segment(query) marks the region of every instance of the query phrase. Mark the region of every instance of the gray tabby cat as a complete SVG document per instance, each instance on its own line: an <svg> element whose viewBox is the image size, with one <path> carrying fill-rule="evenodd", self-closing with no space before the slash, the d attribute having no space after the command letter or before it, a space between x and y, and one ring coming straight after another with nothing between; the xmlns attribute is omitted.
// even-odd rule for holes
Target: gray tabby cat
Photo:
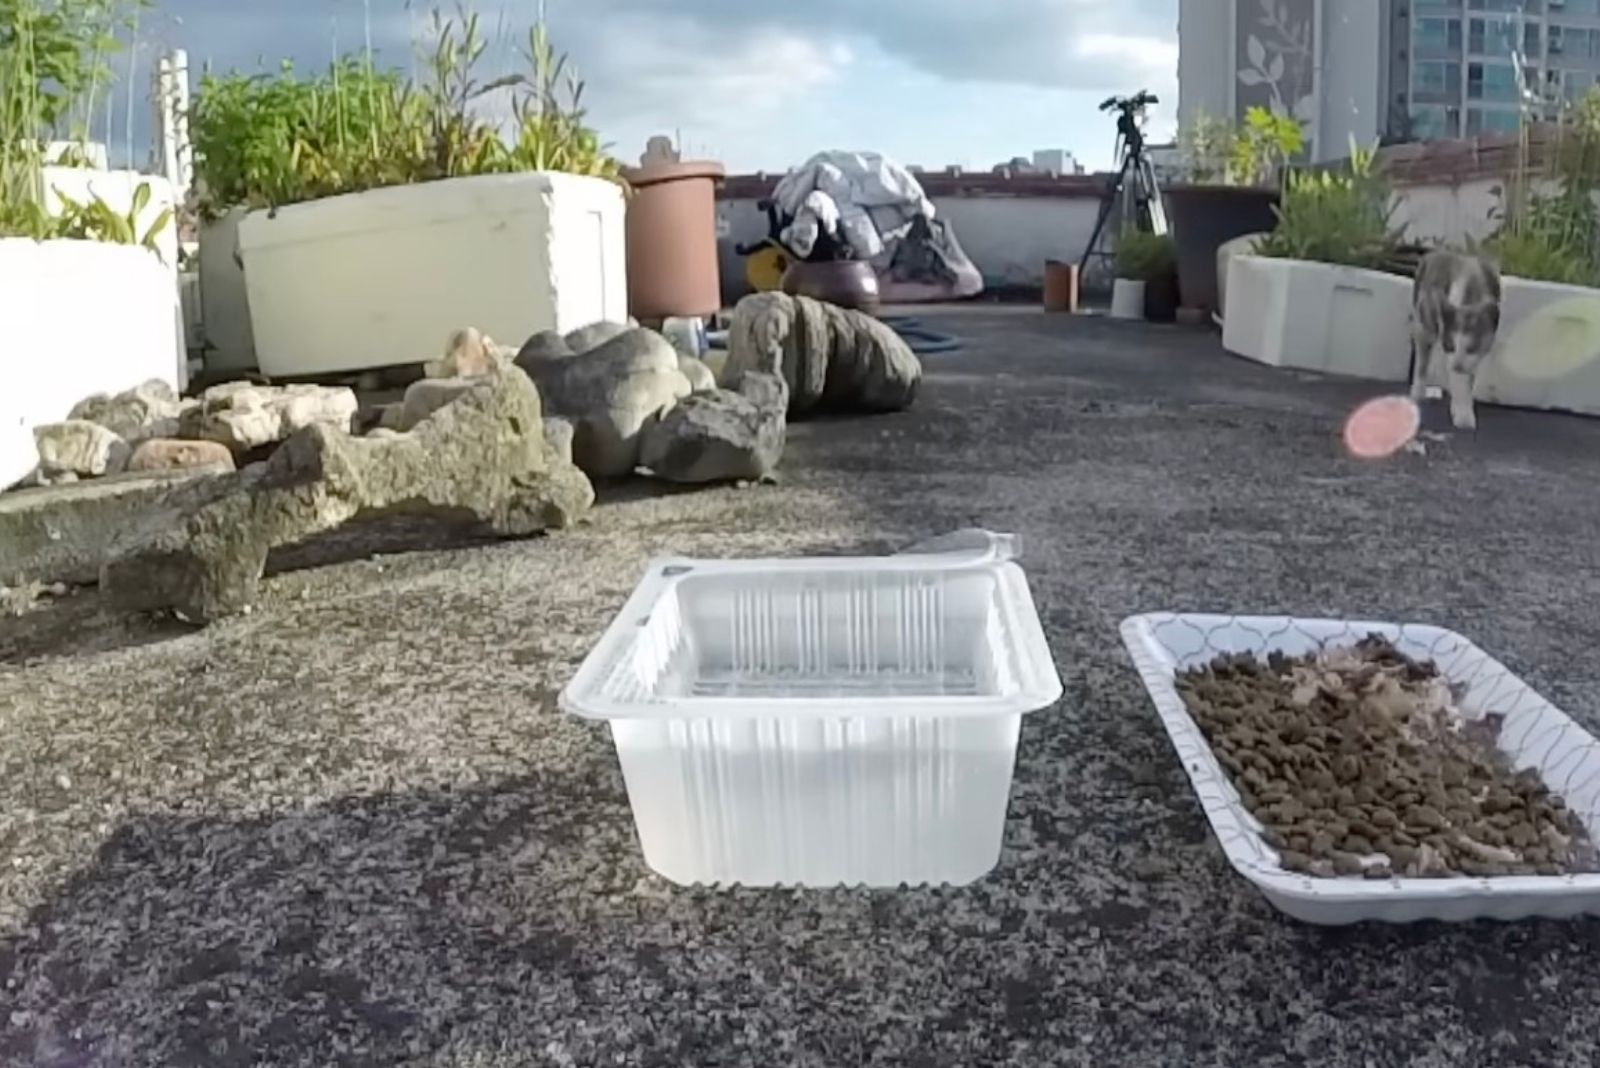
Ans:
<svg viewBox="0 0 1600 1068"><path fill-rule="evenodd" d="M1499 326L1501 309L1501 279L1497 266L1478 256L1439 249L1425 254L1418 267L1414 283L1411 327L1413 359L1411 398L1421 404L1432 379L1436 349L1442 347L1446 360L1452 422L1457 429L1468 430L1476 427L1473 393L1476 375L1493 350Z"/></svg>

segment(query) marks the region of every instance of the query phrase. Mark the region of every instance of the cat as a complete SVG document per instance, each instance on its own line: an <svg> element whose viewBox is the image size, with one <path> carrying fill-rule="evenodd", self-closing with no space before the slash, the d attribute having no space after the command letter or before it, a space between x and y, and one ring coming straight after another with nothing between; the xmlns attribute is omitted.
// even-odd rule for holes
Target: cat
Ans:
<svg viewBox="0 0 1600 1068"><path fill-rule="evenodd" d="M1474 394L1476 377L1490 355L1497 338L1501 313L1501 280L1498 266L1481 256L1445 250L1427 252L1418 265L1414 281L1411 326L1413 362L1410 397L1419 404L1425 399L1437 350L1442 348L1446 362L1451 422L1459 431L1476 429Z"/></svg>

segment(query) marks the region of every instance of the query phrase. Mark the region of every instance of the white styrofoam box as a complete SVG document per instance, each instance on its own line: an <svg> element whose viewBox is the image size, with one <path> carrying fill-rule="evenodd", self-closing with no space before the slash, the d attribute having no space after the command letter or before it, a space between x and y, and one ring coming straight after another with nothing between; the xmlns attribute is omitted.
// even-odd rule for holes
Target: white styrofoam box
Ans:
<svg viewBox="0 0 1600 1068"><path fill-rule="evenodd" d="M1600 915L1600 875L1366 879L1316 878L1282 869L1278 855L1262 838L1262 826L1246 808L1175 687L1175 673L1207 662L1221 653L1301 655L1354 642L1376 632L1412 658L1432 660L1458 693L1458 707L1468 720L1496 713L1506 717L1499 737L1503 752L1517 770L1533 768L1600 841L1600 742L1469 640L1451 631L1427 625L1298 618L1159 613L1132 617L1122 624L1121 635L1228 860L1277 908L1296 919L1315 924L1340 925L1364 921L1405 922Z"/></svg>
<svg viewBox="0 0 1600 1068"><path fill-rule="evenodd" d="M657 560L560 697L563 708L582 717L609 720L645 860L651 868L677 884L826 885L968 884L998 863L1022 714L1054 704L1063 692L1022 570L1009 560L955 563L937 556L725 561Z"/></svg>
<svg viewBox="0 0 1600 1068"><path fill-rule="evenodd" d="M254 337L243 269L238 254L238 226L248 209L235 208L216 219L203 223L199 231L198 269L200 278L201 318L206 364L210 370L245 371L257 367Z"/></svg>
<svg viewBox="0 0 1600 1068"><path fill-rule="evenodd" d="M246 215L237 230L259 367L267 375L296 376L420 362L439 357L452 331L473 325L502 344L516 347L540 330L569 331L601 319L626 321L627 311L623 191L619 185L602 179L553 172L469 177L368 191Z"/></svg>
<svg viewBox="0 0 1600 1068"><path fill-rule="evenodd" d="M1269 365L1392 382L1408 382L1410 369L1409 321L1412 283L1407 278L1371 270L1306 261L1237 254L1229 262L1227 283L1228 307L1223 320L1223 345L1228 351Z"/></svg>
<svg viewBox="0 0 1600 1068"><path fill-rule="evenodd" d="M1502 279L1501 322L1493 357L1479 372L1474 395L1485 402L1520 407L1600 415L1600 289L1509 277Z"/></svg>
<svg viewBox="0 0 1600 1068"><path fill-rule="evenodd" d="M173 185L164 177L127 170L101 170L72 167L48 166L42 169L46 209L56 214L61 210L60 194L83 204L96 196L119 214L125 215L131 210L135 192L141 184L149 185L149 200L136 219L140 238L154 224L162 211L175 208ZM156 244L162 261L175 276L179 267L179 239L178 226L174 215L157 235Z"/></svg>
<svg viewBox="0 0 1600 1068"><path fill-rule="evenodd" d="M172 272L148 250L135 246L73 240L34 241L0 238L0 353L5 353L5 380L0 392L0 486L8 485L27 474L37 463L32 427L63 419L78 401L95 392L119 392L151 379L160 379L180 389L187 379L178 291Z"/></svg>

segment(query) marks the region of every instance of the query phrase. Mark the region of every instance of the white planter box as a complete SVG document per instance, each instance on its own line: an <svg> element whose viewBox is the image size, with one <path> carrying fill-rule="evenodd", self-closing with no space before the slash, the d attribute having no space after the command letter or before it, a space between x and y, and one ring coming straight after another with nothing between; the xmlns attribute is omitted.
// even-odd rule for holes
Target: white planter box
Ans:
<svg viewBox="0 0 1600 1068"><path fill-rule="evenodd" d="M473 177L371 191L247 215L238 228L259 368L268 375L296 376L420 362L440 355L451 331L473 325L502 344L517 346L539 330L568 331L601 319L624 321L627 315L623 193L618 184L555 172Z"/></svg>
<svg viewBox="0 0 1600 1068"><path fill-rule="evenodd" d="M181 389L186 377L178 292L173 272L142 247L71 240L36 242L25 239L3 239L0 246L0 353L6 353L6 382L0 390L0 486L8 485L27 474L38 461L31 432L36 425L62 420L80 399L97 392L118 392L155 378Z"/></svg>
<svg viewBox="0 0 1600 1068"><path fill-rule="evenodd" d="M243 269L237 257L239 224L248 209L236 208L200 228L198 261L202 328L205 341L205 363L209 370L242 371L257 367L254 337Z"/></svg>
<svg viewBox="0 0 1600 1068"><path fill-rule="evenodd" d="M1230 261L1226 286L1228 301L1222 342L1228 351L1269 365L1392 382L1407 382L1410 368L1409 318L1412 282L1406 278L1366 269L1238 254Z"/></svg>
<svg viewBox="0 0 1600 1068"><path fill-rule="evenodd" d="M1481 401L1502 405L1600 415L1600 316L1595 308L1600 302L1600 292L1592 288L1506 277L1502 289L1502 318L1493 359L1481 370L1474 393Z"/></svg>

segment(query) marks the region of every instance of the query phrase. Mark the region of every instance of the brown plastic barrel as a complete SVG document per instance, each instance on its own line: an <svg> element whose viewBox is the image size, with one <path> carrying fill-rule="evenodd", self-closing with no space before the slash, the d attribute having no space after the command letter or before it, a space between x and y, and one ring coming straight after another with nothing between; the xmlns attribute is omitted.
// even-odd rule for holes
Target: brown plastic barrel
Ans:
<svg viewBox="0 0 1600 1068"><path fill-rule="evenodd" d="M627 278L630 314L643 321L678 316L711 317L721 309L715 214L715 189L725 170L715 162L693 161L654 164L623 170L623 176L633 190L626 213Z"/></svg>
<svg viewBox="0 0 1600 1068"><path fill-rule="evenodd" d="M1044 272L1043 299L1044 310L1048 312L1067 312L1076 313L1078 309L1078 265L1054 260L1046 260Z"/></svg>

